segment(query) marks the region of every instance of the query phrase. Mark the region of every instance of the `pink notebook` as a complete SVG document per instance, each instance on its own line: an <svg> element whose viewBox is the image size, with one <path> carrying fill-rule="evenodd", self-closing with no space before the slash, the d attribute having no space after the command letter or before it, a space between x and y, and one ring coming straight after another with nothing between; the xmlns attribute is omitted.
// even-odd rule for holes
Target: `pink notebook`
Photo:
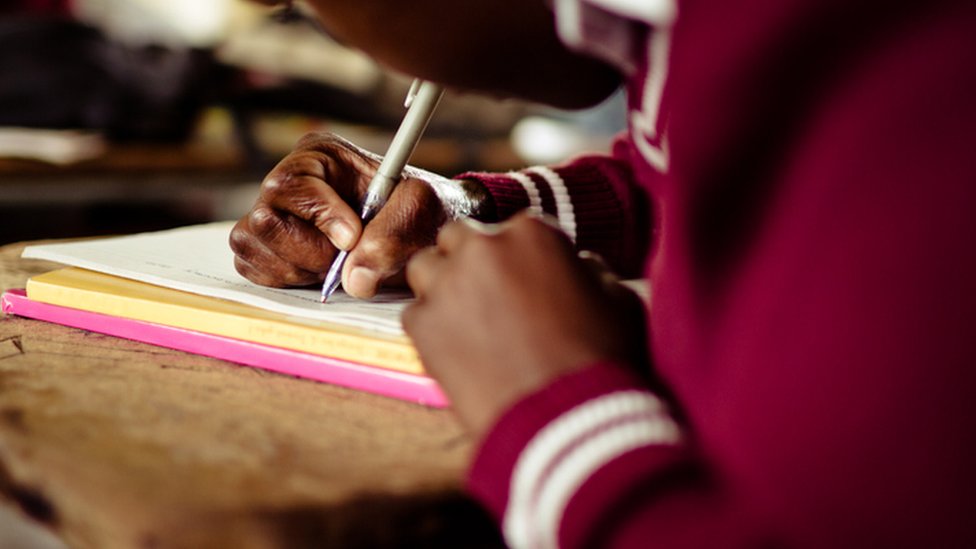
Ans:
<svg viewBox="0 0 976 549"><path fill-rule="evenodd" d="M434 407L446 407L449 403L436 382L429 377L390 370L219 336L146 322L121 318L37 302L30 300L24 290L9 290L0 297L3 313L41 320L220 359L277 372L320 381Z"/></svg>

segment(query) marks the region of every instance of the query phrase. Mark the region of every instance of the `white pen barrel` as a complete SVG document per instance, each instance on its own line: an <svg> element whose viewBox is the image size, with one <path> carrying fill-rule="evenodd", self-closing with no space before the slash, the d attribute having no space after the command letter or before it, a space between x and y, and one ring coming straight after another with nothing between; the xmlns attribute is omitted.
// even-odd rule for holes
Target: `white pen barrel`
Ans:
<svg viewBox="0 0 976 549"><path fill-rule="evenodd" d="M408 108L400 127L395 134L388 149L388 153L381 162L378 172L390 180L398 180L404 167L408 161L427 126L429 120L443 93L442 86L424 80L420 85ZM392 187L380 194L389 195Z"/></svg>
<svg viewBox="0 0 976 549"><path fill-rule="evenodd" d="M429 120L443 93L443 87L423 80L416 86L416 94L412 85L408 99L407 111L389 146L387 153L369 184L362 206L361 215L364 224L369 222L384 205L392 192L427 125ZM321 297L324 304L338 286L342 268L348 253L344 250L334 260L324 280Z"/></svg>
<svg viewBox="0 0 976 549"><path fill-rule="evenodd" d="M369 222L385 204L387 200L398 180L387 176L378 171L371 181L360 210L360 217L364 224Z"/></svg>

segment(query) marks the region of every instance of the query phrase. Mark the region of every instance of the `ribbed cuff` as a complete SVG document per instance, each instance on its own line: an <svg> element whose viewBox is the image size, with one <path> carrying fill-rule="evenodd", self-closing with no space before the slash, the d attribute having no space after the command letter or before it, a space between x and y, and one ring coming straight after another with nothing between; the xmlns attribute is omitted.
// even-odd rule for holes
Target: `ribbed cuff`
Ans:
<svg viewBox="0 0 976 549"><path fill-rule="evenodd" d="M579 249L599 253L620 276L635 277L642 275L643 261L647 251L647 240L650 224L646 198L630 178L630 172L622 162L606 156L583 156L563 166L551 167L538 166L506 173L469 172L459 175L458 179L475 180L482 184L492 197L498 222L504 220L525 209L552 215Z"/></svg>
<svg viewBox="0 0 976 549"><path fill-rule="evenodd" d="M496 219L484 221L502 221L511 217L518 212L528 208L530 204L528 194L522 185L513 178L505 174L499 173L475 172L468 172L455 176L455 179L464 180L473 180L481 183L492 197Z"/></svg>
<svg viewBox="0 0 976 549"><path fill-rule="evenodd" d="M552 421L575 406L604 394L629 389L646 389L637 377L622 366L610 363L600 363L557 379L551 384L519 401L504 413L482 441L469 471L467 485L470 492L500 521L508 502L510 484L512 473L519 456L526 446L540 430Z"/></svg>

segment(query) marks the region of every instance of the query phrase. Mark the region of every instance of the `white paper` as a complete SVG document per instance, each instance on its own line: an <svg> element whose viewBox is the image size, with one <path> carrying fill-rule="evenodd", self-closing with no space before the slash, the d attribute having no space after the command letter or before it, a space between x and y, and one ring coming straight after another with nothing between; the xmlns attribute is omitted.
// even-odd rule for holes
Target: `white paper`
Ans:
<svg viewBox="0 0 976 549"><path fill-rule="evenodd" d="M221 222L156 232L68 243L28 246L21 257L47 260L201 295L225 299L296 317L324 321L391 334L403 334L399 315L410 300L407 292L382 293L371 301L357 300L338 290L325 305L320 302L320 289L282 289L263 287L250 282L236 272L228 240L234 222Z"/></svg>

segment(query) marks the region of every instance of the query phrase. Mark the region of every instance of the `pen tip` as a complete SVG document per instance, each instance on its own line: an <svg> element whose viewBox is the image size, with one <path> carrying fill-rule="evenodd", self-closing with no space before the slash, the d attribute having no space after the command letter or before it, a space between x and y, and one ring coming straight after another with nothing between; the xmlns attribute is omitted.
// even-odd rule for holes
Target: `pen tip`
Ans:
<svg viewBox="0 0 976 549"><path fill-rule="evenodd" d="M323 304L327 303L329 299L336 289L338 285L338 281L329 281L323 285L320 300Z"/></svg>
<svg viewBox="0 0 976 549"><path fill-rule="evenodd" d="M348 255L348 251L341 251L334 260L332 265L326 275L323 284L321 294L321 303L326 303L330 296L335 292L341 281L341 273L345 260Z"/></svg>

